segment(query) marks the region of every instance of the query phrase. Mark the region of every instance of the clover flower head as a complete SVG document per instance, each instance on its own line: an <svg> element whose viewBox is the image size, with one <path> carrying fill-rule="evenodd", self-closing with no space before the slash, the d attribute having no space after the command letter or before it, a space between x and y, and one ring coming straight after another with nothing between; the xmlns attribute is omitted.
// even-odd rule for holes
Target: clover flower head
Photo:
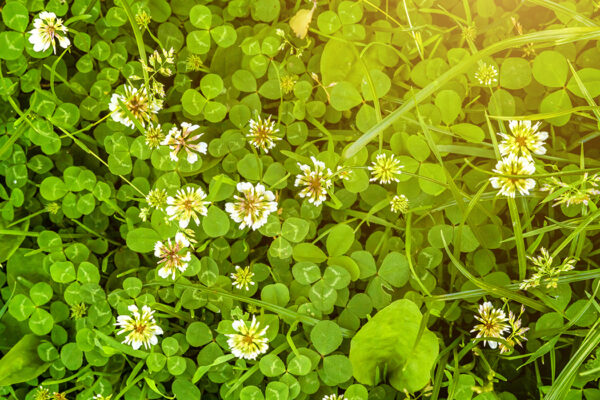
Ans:
<svg viewBox="0 0 600 400"><path fill-rule="evenodd" d="M158 149L165 136L161 128L161 124L150 124L146 130L145 139L146 143L150 149Z"/></svg>
<svg viewBox="0 0 600 400"><path fill-rule="evenodd" d="M170 220L177 220L181 229L186 228L189 224L191 218L198 226L200 223L199 215L206 216L208 211L207 206L211 203L205 200L207 196L205 192L200 187L194 188L189 186L184 188L179 189L174 197L170 196L166 199L167 205L166 212Z"/></svg>
<svg viewBox="0 0 600 400"><path fill-rule="evenodd" d="M138 216L141 220L141 221L145 222L147 221L150 214L150 208L146 207L142 207L139 212Z"/></svg>
<svg viewBox="0 0 600 400"><path fill-rule="evenodd" d="M55 13L43 11L39 14L38 18L34 20L34 29L28 32L30 33L29 42L33 44L33 50L36 52L42 52L46 50L51 46L53 47L54 54L56 54L56 48L55 39L57 39L61 47L66 48L70 45L70 41L66 35L68 31L67 27L63 25L62 19L56 17Z"/></svg>
<svg viewBox="0 0 600 400"><path fill-rule="evenodd" d="M399 160L395 159L393 154L389 155L385 153L381 153L376 156L376 160L368 168L372 174L370 181L378 181L382 184L386 184L392 182L392 181L399 182L398 178L401 173L402 166Z"/></svg>
<svg viewBox="0 0 600 400"><path fill-rule="evenodd" d="M129 115L125 110L127 110L141 125L145 127L146 123L151 121L156 113L161 109L163 103L159 100L150 98L145 88L138 89L129 85L124 85L124 95L116 93L112 95L109 106L113 120L122 124L128 127L134 128L135 126Z"/></svg>
<svg viewBox="0 0 600 400"><path fill-rule="evenodd" d="M498 70L492 65L488 64L484 62L480 62L477 70L474 75L477 80L481 85L486 86L492 86L498 82Z"/></svg>
<svg viewBox="0 0 600 400"><path fill-rule="evenodd" d="M503 175L512 175L517 177L509 177L499 176L490 178L490 182L494 188L499 189L498 195L502 195L514 198L517 192L523 195L528 195L530 190L535 187L535 180L527 177L535 172L535 166L532 160L525 157L519 157L512 153L497 162L494 172Z"/></svg>
<svg viewBox="0 0 600 400"><path fill-rule="evenodd" d="M170 238L165 242L157 241L154 248L154 255L159 258L158 265L159 266L158 275L163 278L168 278L169 276L174 280L177 271L183 272L187 269L188 263L191 259L191 255L187 248L191 245L187 238L179 231L172 242Z"/></svg>
<svg viewBox="0 0 600 400"><path fill-rule="evenodd" d="M297 81L296 77L292 75L286 75L282 77L281 76L280 85L280 86L284 94L288 94L292 92Z"/></svg>
<svg viewBox="0 0 600 400"><path fill-rule="evenodd" d="M274 147L277 140L281 140L281 138L274 135L280 130L275 127L275 121L271 121L271 114L266 119L262 119L259 115L255 120L250 118L249 125L249 131L246 137L248 138L251 145L268 153L268 150Z"/></svg>
<svg viewBox="0 0 600 400"><path fill-rule="evenodd" d="M333 186L332 178L333 174L329 168L326 168L324 163L311 156L311 160L313 164L313 168L305 164L297 163L302 173L296 176L295 187L304 186L299 193L300 197L308 199L309 203L319 206L327 197L327 190Z"/></svg>
<svg viewBox="0 0 600 400"><path fill-rule="evenodd" d="M511 154L518 156L522 156L531 159L532 154L542 155L546 153L545 145L545 141L548 137L548 133L544 131L538 131L541 124L540 121L532 125L531 121L510 121L509 126L511 134L498 133L503 139L498 146L500 153L504 156Z"/></svg>
<svg viewBox="0 0 600 400"><path fill-rule="evenodd" d="M84 317L86 315L87 311L87 307L85 303L76 303L70 307L71 314L71 318L76 319L80 319Z"/></svg>
<svg viewBox="0 0 600 400"><path fill-rule="evenodd" d="M121 328L117 335L126 334L126 336L122 343L131 345L136 351L143 345L147 350L153 345L157 344L158 340L157 335L163 334L162 328L157 325L153 315L154 312L149 306L143 305L141 313L136 305L130 305L128 309L132 315L119 315L115 324Z"/></svg>
<svg viewBox="0 0 600 400"><path fill-rule="evenodd" d="M104 396L100 394L97 394L92 397L92 400L111 400L112 396L112 394L107 396Z"/></svg>
<svg viewBox="0 0 600 400"><path fill-rule="evenodd" d="M51 399L51 395L49 389L42 387L44 386L39 386L36 391L34 395L34 400L49 400Z"/></svg>
<svg viewBox="0 0 600 400"><path fill-rule="evenodd" d="M338 165L336 169L335 175L339 177L340 179L348 181L352 175L353 171L349 168L343 167L339 165Z"/></svg>
<svg viewBox="0 0 600 400"><path fill-rule="evenodd" d="M249 266L242 268L238 266L235 266L235 272L231 273L230 277L233 280L232 285L238 289L243 289L247 291L250 285L254 285L256 283L251 279L254 277L254 273L251 271Z"/></svg>
<svg viewBox="0 0 600 400"><path fill-rule="evenodd" d="M268 325L261 329L260 323L256 321L256 317L253 316L249 327L246 321L240 319L233 322L232 328L239 333L233 334L226 334L229 338L227 342L232 353L237 357L241 359L255 360L259 355L265 353L268 348L268 339L266 336Z"/></svg>
<svg viewBox="0 0 600 400"><path fill-rule="evenodd" d="M46 210L51 214L57 214L61 209L60 205L57 204L59 203L53 202L46 204Z"/></svg>
<svg viewBox="0 0 600 400"><path fill-rule="evenodd" d="M331 394L332 395L327 395L322 398L322 400L347 400L343 395Z"/></svg>
<svg viewBox="0 0 600 400"><path fill-rule="evenodd" d="M144 10L142 10L136 14L135 17L136 22L141 29L145 29L149 25L151 21L151 16Z"/></svg>
<svg viewBox="0 0 600 400"><path fill-rule="evenodd" d="M392 212L397 213L403 213L403 214L407 212L409 208L409 202L407 198L404 194L399 194L401 195L395 195L392 199L390 203L390 207Z"/></svg>
<svg viewBox="0 0 600 400"><path fill-rule="evenodd" d="M199 55L193 54L192 54L187 57L185 65L186 65L186 69L189 71L201 71L204 66L202 59Z"/></svg>
<svg viewBox="0 0 600 400"><path fill-rule="evenodd" d="M254 230L258 229L266 223L269 213L277 211L278 206L273 192L265 189L264 185L259 183L254 186L248 182L238 182L237 189L243 196L234 195L235 202L230 202L226 203L225 208L235 222L240 223L240 229L244 229L246 226L250 227Z"/></svg>
<svg viewBox="0 0 600 400"><path fill-rule="evenodd" d="M178 161L179 157L178 154L181 150L185 150L187 154L187 159L188 163L193 164L199 159L198 153L206 154L208 145L204 142L197 142L204 133L195 134L191 134L200 127L184 122L181 125L181 129L174 127L170 130L161 144L167 146L171 149L170 156L171 160Z"/></svg>
<svg viewBox="0 0 600 400"><path fill-rule="evenodd" d="M500 309L495 309L491 302L485 302L479 306L479 315L475 315L475 319L481 323L476 325L475 325L471 332L477 332L477 338L483 337L494 338L503 338L503 334L508 330L509 326L506 322L508 321L504 312ZM488 344L490 348L494 349L498 347L498 342L490 340L485 340L484 345Z"/></svg>
<svg viewBox="0 0 600 400"><path fill-rule="evenodd" d="M146 201L150 207L157 209L161 209L165 206L167 199L167 192L163 189L157 188L150 190L146 197Z"/></svg>

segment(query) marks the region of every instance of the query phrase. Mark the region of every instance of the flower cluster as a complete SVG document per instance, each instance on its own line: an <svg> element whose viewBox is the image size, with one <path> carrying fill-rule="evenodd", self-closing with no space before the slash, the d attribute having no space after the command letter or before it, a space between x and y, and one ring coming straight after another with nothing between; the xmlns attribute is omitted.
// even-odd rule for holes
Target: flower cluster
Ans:
<svg viewBox="0 0 600 400"><path fill-rule="evenodd" d="M521 316L525 309L522 306L520 315L517 317L510 310L508 318L503 310L494 308L491 302L485 302L479 306L478 314L473 317L480 323L475 325L471 332L477 332L476 338L487 338L483 343L493 349L497 348L500 343L500 352L505 352L510 349L503 343L489 339L492 338L500 338L505 340L512 345L517 344L521 345L522 341L526 340L525 333L529 328L522 328ZM510 335L504 336L510 329Z"/></svg>
<svg viewBox="0 0 600 400"><path fill-rule="evenodd" d="M483 86L492 86L498 83L498 71L495 66L488 64L484 62L480 62L477 70L474 75L475 79Z"/></svg>
<svg viewBox="0 0 600 400"><path fill-rule="evenodd" d="M130 305L128 309L132 315L120 315L117 319L115 325L121 328L117 335L126 334L126 336L122 343L131 345L135 350L139 349L142 345L147 349L158 343L157 335L163 334L162 328L157 325L153 315L154 311L149 307L144 305L141 313L136 305Z"/></svg>
<svg viewBox="0 0 600 400"><path fill-rule="evenodd" d="M535 165L530 159L523 157L519 157L514 154L509 154L508 156L497 162L494 172L501 175L511 175L509 176L496 176L489 179L494 188L500 189L498 193L508 197L515 197L517 192L523 195L528 195L530 190L535 187L535 180L531 178L527 178L528 175L532 175L535 171Z"/></svg>
<svg viewBox="0 0 600 400"><path fill-rule="evenodd" d="M396 195L391 199L390 206L392 212L397 213L403 213L403 214L407 212L409 208L409 202L407 198L404 194L399 194L401 195Z"/></svg>
<svg viewBox="0 0 600 400"><path fill-rule="evenodd" d="M237 185L237 190L242 193L242 196L234 195L235 202L230 202L226 203L225 208L235 222L240 223L239 229L243 229L246 227L250 227L254 230L258 229L265 224L270 213L277 211L278 205L273 192L265 189L264 185L259 183L254 186L249 182L239 182Z"/></svg>
<svg viewBox="0 0 600 400"><path fill-rule="evenodd" d="M184 149L187 154L187 159L188 163L193 164L198 161L198 153L206 154L207 150L207 144L204 142L197 142L204 133L195 134L191 134L199 128L199 126L183 122L181 125L181 129L175 126L170 130L161 144L169 147L171 151L170 156L171 160L178 161L179 157L179 152Z"/></svg>
<svg viewBox="0 0 600 400"><path fill-rule="evenodd" d="M348 400L343 395L331 394L332 395L327 395L322 398L322 400Z"/></svg>
<svg viewBox="0 0 600 400"><path fill-rule="evenodd" d="M566 258L558 265L553 266L554 262L554 258L549 254L548 250L542 247L540 250L541 255L534 257L527 257L535 267L535 273L530 278L525 280L520 284L520 288L526 290L533 287L538 287L544 280L546 284L546 288L556 288L558 284L558 278L561 273L569 271L575 268L576 259L569 257Z"/></svg>
<svg viewBox="0 0 600 400"><path fill-rule="evenodd" d="M402 166L399 160L395 159L393 154L389 155L384 153L381 153L376 156L376 160L368 168L372 174L370 181L378 181L382 184L387 184L393 181L399 182L399 177L401 173Z"/></svg>
<svg viewBox="0 0 600 400"><path fill-rule="evenodd" d="M512 134L497 133L503 139L498 146L500 152L503 157L496 165L496 167L493 171L502 176L496 176L489 179L493 187L499 189L498 195L502 195L514 198L517 192L523 195L529 195L529 191L535 187L536 183L534 179L526 177L535 173L535 166L532 154L541 155L545 154L546 150L544 146L549 133L543 131L539 131L540 123L532 124L531 121L509 121L509 127Z"/></svg>
<svg viewBox="0 0 600 400"><path fill-rule="evenodd" d="M232 285L238 289L249 290L249 286L256 284L252 279L254 277L254 273L251 271L249 266L242 268L236 265L235 268L235 272L231 273Z"/></svg>
<svg viewBox="0 0 600 400"><path fill-rule="evenodd" d="M332 178L333 172L328 168L326 168L325 163L316 159L315 157L311 156L311 160L313 164L313 168L305 164L297 163L302 173L296 176L295 185L297 187L301 186L303 187L299 193L300 197L309 199L308 201L318 207L322 202L326 200L327 190L332 187L333 183Z"/></svg>
<svg viewBox="0 0 600 400"><path fill-rule="evenodd" d="M512 134L498 133L503 140L498 146L500 152L503 157L512 154L530 159L532 159L532 154L541 155L546 154L545 141L548 137L548 133L544 131L539 131L540 122L532 125L531 121L509 121L509 127Z"/></svg>
<svg viewBox="0 0 600 400"><path fill-rule="evenodd" d="M269 340L266 336L266 332L269 327L268 325L261 329L260 324L254 315L249 327L246 321L240 319L233 322L232 327L238 333L232 334L227 334L228 340L227 342L234 356L245 359L254 360L261 354L265 353L268 349L268 344Z"/></svg>
<svg viewBox="0 0 600 400"><path fill-rule="evenodd" d="M150 207L159 210L163 209L166 203L167 199L167 193L164 189L160 189L156 188L149 191L148 195L146 197L146 201Z"/></svg>
<svg viewBox="0 0 600 400"><path fill-rule="evenodd" d="M128 127L135 128L134 120L144 127L155 118L155 114L162 108L162 101L155 98L149 95L145 87L139 89L129 85L125 85L123 94L114 93L111 98L109 106L113 120L122 124Z"/></svg>
<svg viewBox="0 0 600 400"><path fill-rule="evenodd" d="M275 121L271 121L271 116L269 115L264 121L259 115L256 120L252 119L249 122L249 131L246 136L248 139L250 144L258 149L262 150L266 153L275 146L275 141L282 139L274 134L280 131L275 126Z"/></svg>
<svg viewBox="0 0 600 400"><path fill-rule="evenodd" d="M158 275L163 278L168 278L170 275L173 280L174 279L177 271L183 272L187 269L188 263L191 259L191 254L187 249L190 245L189 241L183 233L178 232L172 242L170 238L164 243L158 240L155 244L154 251L155 256L159 258L158 265Z"/></svg>
<svg viewBox="0 0 600 400"><path fill-rule="evenodd" d="M155 74L157 73L166 77L172 76L175 59L174 56L174 49L170 48L169 50L162 49L162 53L157 50L155 50L149 57L147 65L144 60L141 60L142 65L147 71Z"/></svg>
<svg viewBox="0 0 600 400"><path fill-rule="evenodd" d="M199 215L206 216L208 211L207 206L211 203L205 200L207 196L205 192L199 187L195 188L188 186L178 190L175 196L169 196L166 200L167 205L166 212L170 221L177 221L180 228L183 229L188 227L191 218L198 226L200 223Z"/></svg>
<svg viewBox="0 0 600 400"><path fill-rule="evenodd" d="M572 205L588 205L592 198L600 195L600 175L596 174L590 176L587 172L577 181L571 183L567 183L555 177L551 177L541 188L542 191L548 191L549 194L546 200L554 200L553 206L564 204L568 207Z"/></svg>
<svg viewBox="0 0 600 400"><path fill-rule="evenodd" d="M43 11L39 14L38 18L34 20L34 29L29 32L30 33L29 42L33 44L33 50L36 52L43 52L52 46L54 54L56 54L56 46L55 39L58 40L60 47L67 48L70 44L70 40L66 35L68 31L67 27L63 25L62 19L57 17L55 13Z"/></svg>

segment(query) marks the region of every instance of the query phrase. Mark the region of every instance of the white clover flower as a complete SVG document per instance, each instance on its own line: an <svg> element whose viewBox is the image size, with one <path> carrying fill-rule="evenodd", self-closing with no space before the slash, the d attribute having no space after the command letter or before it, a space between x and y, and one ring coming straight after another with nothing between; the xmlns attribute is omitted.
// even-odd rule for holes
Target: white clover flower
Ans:
<svg viewBox="0 0 600 400"><path fill-rule="evenodd" d="M522 177L507 177L499 176L490 178L490 182L494 188L499 189L498 195L503 195L509 197L515 197L517 191L523 195L528 195L530 190L535 187L535 180L531 178L526 178L526 176L531 175L535 172L535 165L531 160L524 157L518 157L512 153L506 157L499 161L493 171L499 174L506 175L524 176Z"/></svg>
<svg viewBox="0 0 600 400"><path fill-rule="evenodd" d="M257 120L252 119L248 122L250 126L249 133L245 136L249 139L249 143L258 149L262 149L266 153L275 146L275 141L282 139L274 134L280 131L275 126L275 121L271 121L271 117L269 114L268 118L263 120L260 116L257 116Z"/></svg>
<svg viewBox="0 0 600 400"><path fill-rule="evenodd" d="M233 280L232 285L238 289L249 290L249 285L255 285L255 282L251 279L254 277L254 273L250 271L250 267L249 266L242 268L236 265L235 268L235 272L230 275L231 279Z"/></svg>
<svg viewBox="0 0 600 400"><path fill-rule="evenodd" d="M500 338L504 338L503 334L508 331L509 325L505 323L509 320L501 309L495 309L491 302L485 302L479 306L479 315L475 315L475 319L481 323L476 325L475 325L471 332L477 332L477 338L483 337ZM484 347L487 343L491 349L496 349L499 343L491 340L484 340Z"/></svg>
<svg viewBox="0 0 600 400"><path fill-rule="evenodd" d="M159 124L153 125L155 124L150 124L146 130L145 141L149 148L154 149L159 148L160 144L164 140L165 136L162 131L161 125Z"/></svg>
<svg viewBox="0 0 600 400"><path fill-rule="evenodd" d="M500 153L504 156L511 154L518 156L522 156L531 159L533 154L542 155L546 153L545 145L545 141L548 137L548 133L544 131L538 131L541 124L540 121L533 125L530 121L510 121L509 125L512 135L502 133L498 133L504 140L498 146Z"/></svg>
<svg viewBox="0 0 600 400"><path fill-rule="evenodd" d="M187 249L190 245L190 243L184 234L178 232L175 237L173 243L170 238L164 244L160 241L156 242L154 254L160 259L157 263L159 267L158 275L163 278L170 277L175 280L176 271L184 272L187 269L188 263L191 259L191 253Z"/></svg>
<svg viewBox="0 0 600 400"><path fill-rule="evenodd" d="M331 394L332 395L327 395L322 398L322 400L347 400L343 395Z"/></svg>
<svg viewBox="0 0 600 400"><path fill-rule="evenodd" d="M198 153L206 154L208 145L204 142L197 142L199 138L204 134L202 133L192 135L192 133L200 127L184 122L181 125L181 129L174 127L170 130L161 144L166 145L171 149L170 158L174 161L178 161L178 154L181 150L185 150L187 154L187 161L191 164L195 163L199 158Z"/></svg>
<svg viewBox="0 0 600 400"><path fill-rule="evenodd" d="M143 126L152 120L154 114L158 113L162 106L162 102L158 100L149 98L145 88L138 89L128 85L124 85L124 96L114 92L111 98L109 108L112 113L111 115L114 121L119 122L128 127L135 128L134 122L130 119L128 114L124 109L128 110L131 115ZM125 109L119 103L122 102Z"/></svg>
<svg viewBox="0 0 600 400"><path fill-rule="evenodd" d="M128 333L122 343L131 345L135 350L139 349L143 344L146 349L158 343L157 335L163 334L162 328L157 325L153 315L154 312L149 306L143 305L141 314L136 305L130 305L128 308L132 315L119 315L115 324L121 328L117 335Z"/></svg>
<svg viewBox="0 0 600 400"><path fill-rule="evenodd" d="M225 208L235 222L240 223L240 229L244 229L247 226L255 230L266 224L269 213L277 211L278 204L275 200L275 196L272 191L265 190L265 186L259 183L254 186L248 182L239 182L236 189L244 195L242 196L233 195L236 202L232 203L226 203Z"/></svg>
<svg viewBox="0 0 600 400"><path fill-rule="evenodd" d="M396 213L401 212L401 213L405 213L408 211L409 207L409 202L405 195L403 194L399 194L401 195L395 195L392 199L390 203L390 207L392 212Z"/></svg>
<svg viewBox="0 0 600 400"><path fill-rule="evenodd" d="M64 26L61 18L57 18L54 13L44 11L39 14L38 18L34 20L34 29L28 32L30 33L29 42L33 44L33 50L36 52L42 52L46 50L51 46L53 47L54 54L56 54L56 49L55 38L57 39L61 47L66 48L70 45L70 41L66 35L68 28Z"/></svg>
<svg viewBox="0 0 600 400"><path fill-rule="evenodd" d="M242 320L237 320L233 322L232 326L235 331L239 332L239 334L226 334L229 338L227 342L234 356L245 359L252 360L256 359L258 355L265 353L268 348L268 340L266 337L266 332L269 326L268 325L261 330L260 325L256 320L256 316L252 316L252 321L249 327L246 325L246 321Z"/></svg>
<svg viewBox="0 0 600 400"><path fill-rule="evenodd" d="M207 206L211 203L205 200L207 196L203 190L199 187L195 189L189 186L178 190L175 197L169 196L166 201L168 206L165 211L169 217L169 220L177 220L181 229L186 228L189 224L190 219L193 219L197 226L201 223L198 215L207 216Z"/></svg>
<svg viewBox="0 0 600 400"><path fill-rule="evenodd" d="M492 86L498 82L498 72L496 67L480 61L478 70L474 74L475 77L481 85L488 86Z"/></svg>
<svg viewBox="0 0 600 400"><path fill-rule="evenodd" d="M142 207L140 210L138 217L144 222L146 222L150 212L150 209L146 207Z"/></svg>
<svg viewBox="0 0 600 400"><path fill-rule="evenodd" d="M376 156L376 160L368 168L372 174L370 181L378 181L382 184L386 184L392 182L392 181L399 182L398 178L401 173L402 166L399 160L395 159L393 154L388 156L386 153L381 153Z"/></svg>
<svg viewBox="0 0 600 400"><path fill-rule="evenodd" d="M159 210L163 208L166 202L167 198L167 192L163 189L156 188L151 190L150 190L148 194L145 199L149 206L153 208L159 209Z"/></svg>
<svg viewBox="0 0 600 400"><path fill-rule="evenodd" d="M314 171L309 165L297 163L302 172L296 176L295 185L296 187L303 186L305 187L299 192L299 196L303 198L308 198L308 201L318 207L322 202L326 200L327 190L332 187L332 171L328 168L326 168L324 163L311 156L311 160L314 166Z"/></svg>
<svg viewBox="0 0 600 400"><path fill-rule="evenodd" d="M92 400L111 400L112 396L112 394L107 396L104 396L100 394L97 394L92 397Z"/></svg>

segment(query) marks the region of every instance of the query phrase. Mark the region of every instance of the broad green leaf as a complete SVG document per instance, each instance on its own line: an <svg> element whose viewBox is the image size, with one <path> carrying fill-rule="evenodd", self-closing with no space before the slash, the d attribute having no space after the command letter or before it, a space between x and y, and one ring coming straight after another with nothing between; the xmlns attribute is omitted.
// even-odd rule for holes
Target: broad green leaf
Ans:
<svg viewBox="0 0 600 400"><path fill-rule="evenodd" d="M361 96L357 89L351 83L346 81L342 81L337 83L331 90L330 95L331 100L331 104L333 108L339 111L343 111L348 110L358 105L363 101Z"/></svg>
<svg viewBox="0 0 600 400"><path fill-rule="evenodd" d="M462 100L458 94L453 90L441 90L437 95L435 99L435 104L439 109L441 113L442 121L448 125L454 122L454 121L458 116L461 110Z"/></svg>
<svg viewBox="0 0 600 400"><path fill-rule="evenodd" d="M0 360L0 386L7 386L32 380L36 378L44 372L51 364L45 363L38 357L37 349L42 340L36 335L28 334L21 338Z"/></svg>
<svg viewBox="0 0 600 400"><path fill-rule="evenodd" d="M546 50L537 55L534 60L532 70L534 78L542 85L550 87L561 87L565 85L567 79L568 69L568 65L565 56L557 51L551 50Z"/></svg>
<svg viewBox="0 0 600 400"><path fill-rule="evenodd" d="M126 241L128 248L136 252L142 253L146 253L154 250L154 247L157 241L162 240L158 234L155 230L147 228L138 228L128 232L126 239Z"/></svg>
<svg viewBox="0 0 600 400"><path fill-rule="evenodd" d="M29 13L27 8L22 3L13 1L5 4L2 10L2 18L5 25L9 28L20 32L24 32L29 24Z"/></svg>
<svg viewBox="0 0 600 400"><path fill-rule="evenodd" d="M387 381L398 391L408 390L410 392L415 392L424 388L431 379L430 373L439 352L439 345L437 337L426 328L421 328L422 315L417 306L409 300L403 299L394 302L378 312L352 338L349 357L353 367L353 374L358 382L368 385L374 385L378 379L377 374L387 370Z"/></svg>
<svg viewBox="0 0 600 400"><path fill-rule="evenodd" d="M532 76L531 67L529 61L523 58L509 57L503 61L500 70L500 85L505 88L510 89L520 89L525 87L531 83Z"/></svg>
<svg viewBox="0 0 600 400"><path fill-rule="evenodd" d="M349 250L352 245L354 241L354 231L349 225L344 224L337 225L330 231L326 241L326 246L328 254L333 257L340 256L344 254Z"/></svg>

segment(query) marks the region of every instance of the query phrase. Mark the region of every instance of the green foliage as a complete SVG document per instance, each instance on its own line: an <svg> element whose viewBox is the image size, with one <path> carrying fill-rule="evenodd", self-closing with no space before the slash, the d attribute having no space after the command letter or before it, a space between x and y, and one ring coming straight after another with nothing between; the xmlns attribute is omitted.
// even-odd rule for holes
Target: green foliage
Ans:
<svg viewBox="0 0 600 400"><path fill-rule="evenodd" d="M390 384L399 391L407 390L413 392L422 389L430 379L430 372L439 351L438 339L433 333L426 329L421 328L422 315L416 306L410 300L397 300L380 311L356 333L352 340L350 352L350 357L354 370L354 375L360 383L372 385L381 378L377 375L381 373L387 374Z"/></svg>
<svg viewBox="0 0 600 400"><path fill-rule="evenodd" d="M97 395L118 399L322 399L335 394L348 400L385 399L598 399L598 227L598 101L600 81L597 11L594 2L411 0L397 2L342 0L327 2L275 0L188 1L184 0L30 0L9 0L0 5L0 351L0 400L52 398L87 400ZM515 133L516 121L529 121L543 132L543 149L531 149L530 189L510 199L498 192L498 182L513 182L522 171L501 171L507 136ZM144 344L133 341L125 319L148 310L153 310L156 327ZM488 301L508 328L492 340L481 332L479 308ZM264 342L252 356L242 357L234 335L243 333L242 323ZM35 41L41 11L55 13L54 43ZM400 166L378 165L380 154L395 158Z"/></svg>

